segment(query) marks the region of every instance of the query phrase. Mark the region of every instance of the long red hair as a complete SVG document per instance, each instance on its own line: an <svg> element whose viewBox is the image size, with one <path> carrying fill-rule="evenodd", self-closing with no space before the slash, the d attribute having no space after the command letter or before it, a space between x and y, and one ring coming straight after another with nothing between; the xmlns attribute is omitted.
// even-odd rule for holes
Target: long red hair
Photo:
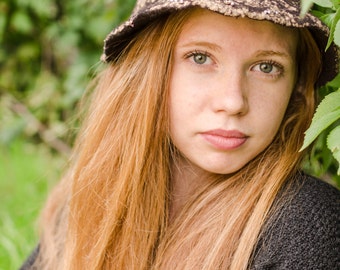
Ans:
<svg viewBox="0 0 340 270"><path fill-rule="evenodd" d="M174 154L169 136L168 94L172 63L172 55L176 41L183 25L190 14L194 11L190 9L159 18L137 34L131 41L115 63L107 66L94 82L95 87L86 119L79 134L69 170L51 195L42 216L41 250L37 264L40 269L187 269L246 269L252 257L252 253L267 217L278 192L298 170L303 153L299 152L305 131L310 123L315 107L314 87L319 71L320 63L316 63L315 59L320 59L320 53L308 30L301 29L297 63L299 72L295 88L280 130L272 143L264 151L227 181L223 175L217 175L212 183L198 191L174 222L169 224L170 165Z"/></svg>

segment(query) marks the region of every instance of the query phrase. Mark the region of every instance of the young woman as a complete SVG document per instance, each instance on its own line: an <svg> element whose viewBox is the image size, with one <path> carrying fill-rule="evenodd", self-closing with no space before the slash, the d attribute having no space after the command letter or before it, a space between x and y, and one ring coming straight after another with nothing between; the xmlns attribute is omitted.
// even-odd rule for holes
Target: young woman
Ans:
<svg viewBox="0 0 340 270"><path fill-rule="evenodd" d="M299 150L315 109L315 89L332 79L338 73L338 55L336 46L324 51L329 30L312 14L300 18L299 1L280 0L272 1L244 1L145 0L139 1L130 20L112 32L105 41L103 60L107 62L107 68L98 76L86 119L78 138L71 164L62 181L51 195L42 216L42 230L40 244L25 264L23 269L230 269L340 269L339 191L320 180L304 174L299 169L303 154Z"/></svg>

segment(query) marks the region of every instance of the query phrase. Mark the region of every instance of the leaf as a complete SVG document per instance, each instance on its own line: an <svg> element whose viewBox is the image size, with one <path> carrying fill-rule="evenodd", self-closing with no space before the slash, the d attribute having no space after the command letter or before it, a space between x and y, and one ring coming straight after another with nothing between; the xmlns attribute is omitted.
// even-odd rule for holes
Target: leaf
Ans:
<svg viewBox="0 0 340 270"><path fill-rule="evenodd" d="M313 118L311 125L305 133L304 143L300 151L304 149L312 143L320 133L328 127L333 123L340 118L340 88L339 90L330 94L325 97L319 105Z"/></svg>
<svg viewBox="0 0 340 270"><path fill-rule="evenodd" d="M305 133L305 136L304 143L301 149L302 150L306 148L309 145L316 139L318 135L333 123L340 118L340 108L339 110L328 114L322 117L317 121L315 121Z"/></svg>
<svg viewBox="0 0 340 270"><path fill-rule="evenodd" d="M308 12L313 5L314 3L322 7L328 8L332 8L336 5L333 5L331 0L302 0L301 3L301 10L300 15L301 17L305 16L307 12ZM334 0L337 1L339 0Z"/></svg>
<svg viewBox="0 0 340 270"><path fill-rule="evenodd" d="M332 0L333 5L335 9L336 9L340 7L340 1L338 0Z"/></svg>
<svg viewBox="0 0 340 270"><path fill-rule="evenodd" d="M313 0L314 3L318 5L323 7L332 8L333 6L332 2L329 0Z"/></svg>
<svg viewBox="0 0 340 270"><path fill-rule="evenodd" d="M30 33L33 29L33 24L30 17L29 18L28 14L22 11L18 11L13 15L11 25L12 23L12 26L15 30L26 34Z"/></svg>
<svg viewBox="0 0 340 270"><path fill-rule="evenodd" d="M337 9L337 10L335 14L334 18L330 27L330 34L327 45L326 46L326 50L328 49L332 42L334 38L335 29L340 19L340 9Z"/></svg>
<svg viewBox="0 0 340 270"><path fill-rule="evenodd" d="M340 165L340 163L340 126L335 127L330 133L327 138L327 144L328 148L332 151L334 157ZM339 167L337 173L339 176L340 174L340 166Z"/></svg>
<svg viewBox="0 0 340 270"><path fill-rule="evenodd" d="M30 7L40 18L45 17L53 19L52 18L56 16L57 11L57 7L55 1L47 0L43 0L45 1L29 1L29 5Z"/></svg>
<svg viewBox="0 0 340 270"><path fill-rule="evenodd" d="M339 109L340 107L340 89L338 89L338 90L329 94L322 100L318 106L314 116L313 119L312 124L313 126L313 123L323 117L327 114L331 112L333 112Z"/></svg>
<svg viewBox="0 0 340 270"><path fill-rule="evenodd" d="M338 73L336 77L330 82L327 84L329 86L335 88L339 88L340 86L340 73Z"/></svg>
<svg viewBox="0 0 340 270"><path fill-rule="evenodd" d="M316 16L330 28L333 22L335 15L335 13L323 14L321 12L313 11L312 13Z"/></svg>
<svg viewBox="0 0 340 270"><path fill-rule="evenodd" d="M338 151L335 153L334 151L333 155L336 160L340 163L340 151ZM340 175L340 167L339 165L337 172L338 175Z"/></svg>
<svg viewBox="0 0 340 270"><path fill-rule="evenodd" d="M0 42L2 45L3 34L5 30L6 22L6 17L4 16L0 16ZM0 7L1 9L1 5Z"/></svg>
<svg viewBox="0 0 340 270"><path fill-rule="evenodd" d="M337 150L340 151L340 126L337 126L330 132L327 138L327 145L329 149L333 152Z"/></svg>
<svg viewBox="0 0 340 270"><path fill-rule="evenodd" d="M339 47L340 45L340 20L339 20L336 25L334 33L334 43L338 45Z"/></svg>
<svg viewBox="0 0 340 270"><path fill-rule="evenodd" d="M304 17L309 10L312 6L314 1L312 0L302 0L301 3L301 9L300 16L303 17Z"/></svg>

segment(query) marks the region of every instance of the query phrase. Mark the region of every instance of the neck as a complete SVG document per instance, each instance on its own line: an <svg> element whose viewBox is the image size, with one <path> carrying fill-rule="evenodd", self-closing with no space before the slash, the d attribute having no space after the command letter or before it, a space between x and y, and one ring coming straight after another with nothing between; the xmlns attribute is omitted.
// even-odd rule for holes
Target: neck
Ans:
<svg viewBox="0 0 340 270"><path fill-rule="evenodd" d="M179 213L182 209L185 204L191 199L199 188L203 186L208 182L211 174L205 171L191 163L187 159L180 157L172 164L171 183L171 191L170 214L170 221L174 220L174 219Z"/></svg>

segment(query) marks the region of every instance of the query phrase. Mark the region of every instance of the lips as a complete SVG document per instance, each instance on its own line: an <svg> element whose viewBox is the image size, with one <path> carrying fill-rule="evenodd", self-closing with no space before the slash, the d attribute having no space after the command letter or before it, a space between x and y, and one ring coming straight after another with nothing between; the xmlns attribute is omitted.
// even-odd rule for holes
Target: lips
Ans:
<svg viewBox="0 0 340 270"><path fill-rule="evenodd" d="M237 148L241 146L247 141L248 137L248 136L241 132L236 130L229 130L217 129L201 133L201 134L206 141L215 148L219 149L220 150L232 150Z"/></svg>

